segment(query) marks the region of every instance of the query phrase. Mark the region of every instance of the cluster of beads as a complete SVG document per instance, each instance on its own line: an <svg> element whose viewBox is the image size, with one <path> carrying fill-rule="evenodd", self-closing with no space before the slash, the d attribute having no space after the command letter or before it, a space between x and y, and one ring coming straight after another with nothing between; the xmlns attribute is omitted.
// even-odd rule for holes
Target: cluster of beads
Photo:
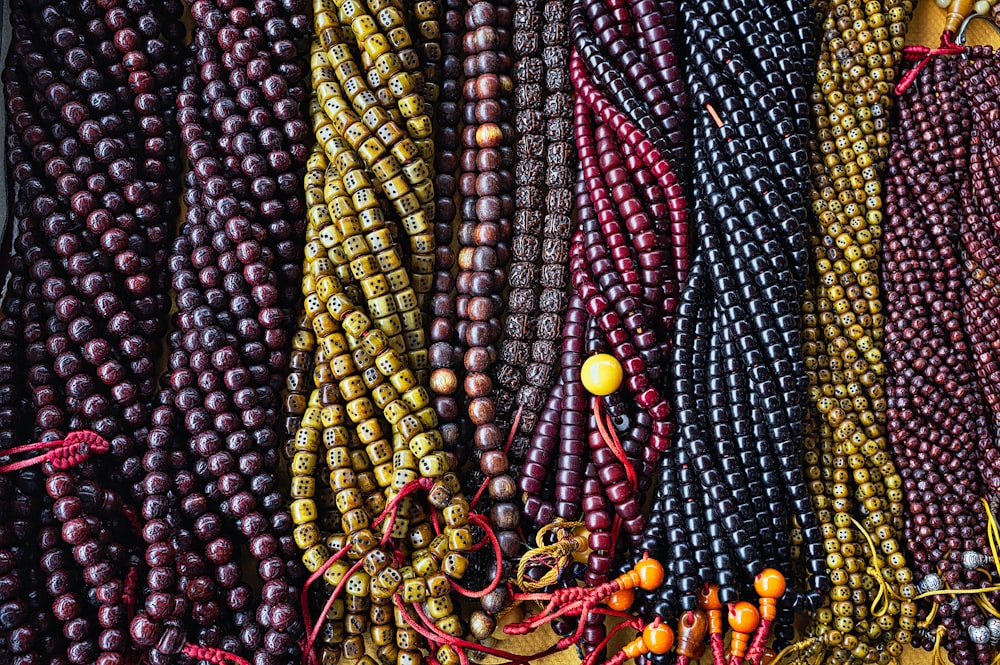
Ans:
<svg viewBox="0 0 1000 665"><path fill-rule="evenodd" d="M306 646L320 639L322 663L346 659L373 662L364 645L367 632L381 662L407 665L421 662L421 649L430 646L441 665L459 662L451 641L465 634L449 594L465 572L473 543L470 520L478 522L462 493L454 456L446 452L427 388L428 354L420 305L432 286L435 262L433 140L429 105L439 89L423 76L421 59L402 4L389 0L317 0L313 9L317 40L312 47L312 123L317 141L305 177L308 228L303 279L304 315L294 343L313 367L310 390L297 384L293 415L298 428L289 446L295 540L316 585L312 594L326 602ZM436 5L424 1L413 8L423 42L440 37Z"/></svg>
<svg viewBox="0 0 1000 665"><path fill-rule="evenodd" d="M812 207L817 223L811 235L814 280L803 305L803 339L813 412L805 442L806 476L821 529L831 585L823 607L814 614L809 633L822 639L830 660L838 663L899 657L911 634L899 625L899 618L916 614L910 591L911 575L899 544L903 525L902 482L889 454L885 433L885 366L881 353L885 326L877 272L882 232L881 173L889 146L888 116L892 91L912 5L908 0L890 0L864 3L832 2L826 9L815 81L810 100L817 133L811 151L813 188ZM873 611L869 604L888 595L885 605Z"/></svg>
<svg viewBox="0 0 1000 665"><path fill-rule="evenodd" d="M798 310L806 272L806 194L808 187L806 81L813 68L808 36L811 32L806 3L744 9L737 3L681 3L688 54L687 83L696 108L705 109L694 117L694 226L698 239L689 279L681 295L671 370L679 431L672 448L663 456L645 546L667 561L667 581L655 597L654 611L663 617L697 609L696 591L704 584L719 584L722 602L732 603L749 590L754 577L767 565L791 574L790 528L793 517L806 542L809 597L791 592L784 608L804 609L816 601L826 579L820 536L800 471L805 370L799 346ZM786 615L779 639L791 636ZM785 34L800 34L800 38L783 44Z"/></svg>

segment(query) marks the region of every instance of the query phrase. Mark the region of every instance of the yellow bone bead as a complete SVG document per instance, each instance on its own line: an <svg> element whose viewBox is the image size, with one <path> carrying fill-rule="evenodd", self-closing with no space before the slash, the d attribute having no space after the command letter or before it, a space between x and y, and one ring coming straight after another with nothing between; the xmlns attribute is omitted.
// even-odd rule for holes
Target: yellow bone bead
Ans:
<svg viewBox="0 0 1000 665"><path fill-rule="evenodd" d="M365 238L372 253L378 254L394 247L394 242L388 229L381 228L372 231L366 234Z"/></svg>
<svg viewBox="0 0 1000 665"><path fill-rule="evenodd" d="M428 549L438 560L443 559L448 553L448 537L443 534L438 534L432 541Z"/></svg>
<svg viewBox="0 0 1000 665"><path fill-rule="evenodd" d="M353 533L361 529L369 528L370 522L367 513L362 509L356 509L344 513L341 518L343 530L347 533Z"/></svg>
<svg viewBox="0 0 1000 665"><path fill-rule="evenodd" d="M399 628L396 630L395 643L399 649L408 649L415 650L419 648L419 642L420 638L418 633L414 630L410 628Z"/></svg>
<svg viewBox="0 0 1000 665"><path fill-rule="evenodd" d="M339 467L331 469L330 476L330 484L331 488L337 491L357 486L357 479L353 468L347 467Z"/></svg>
<svg viewBox="0 0 1000 665"><path fill-rule="evenodd" d="M376 479L376 483L381 487L390 487L394 478L394 470L391 462L386 462L375 466L374 473Z"/></svg>
<svg viewBox="0 0 1000 665"><path fill-rule="evenodd" d="M448 547L453 551L461 552L470 550L472 545L472 538L471 531L466 527L451 528L446 530L448 538Z"/></svg>
<svg viewBox="0 0 1000 665"><path fill-rule="evenodd" d="M323 427L326 428L342 425L345 421L345 415L343 405L339 404L331 404L333 405L324 406L321 413Z"/></svg>
<svg viewBox="0 0 1000 665"><path fill-rule="evenodd" d="M368 317L359 311L354 311L346 317L342 323L344 330L350 335L359 338L371 327L371 322Z"/></svg>
<svg viewBox="0 0 1000 665"><path fill-rule="evenodd" d="M384 295L390 292L387 280L380 274L376 274L365 278L361 280L361 289L366 298L370 299Z"/></svg>
<svg viewBox="0 0 1000 665"><path fill-rule="evenodd" d="M392 458L392 449L388 442L384 439L380 439L367 445L366 451L372 464L377 466L389 462Z"/></svg>
<svg viewBox="0 0 1000 665"><path fill-rule="evenodd" d="M299 476L307 476L315 473L316 463L316 455L310 452L300 451L295 453L292 459L290 472L294 475Z"/></svg>
<svg viewBox="0 0 1000 665"><path fill-rule="evenodd" d="M313 523L297 525L293 532L293 537L297 547L301 550L306 550L319 542L320 532Z"/></svg>
<svg viewBox="0 0 1000 665"><path fill-rule="evenodd" d="M420 460L418 467L419 472L421 476L430 478L442 476L448 469L448 463L447 458L443 452L436 452L426 456Z"/></svg>
<svg viewBox="0 0 1000 665"><path fill-rule="evenodd" d="M397 107L404 118L414 118L423 114L425 109L425 104L420 95L414 94L410 94L400 98L397 103Z"/></svg>
<svg viewBox="0 0 1000 665"><path fill-rule="evenodd" d="M398 392L403 393L415 387L417 383L414 374L408 369L402 369L389 377L391 383Z"/></svg>
<svg viewBox="0 0 1000 665"><path fill-rule="evenodd" d="M362 497L359 491L353 487L348 487L336 493L336 506L338 511L345 513L358 508L362 506Z"/></svg>
<svg viewBox="0 0 1000 665"><path fill-rule="evenodd" d="M291 479L290 488L290 496L295 499L312 498L315 493L315 478L308 476L296 476Z"/></svg>
<svg viewBox="0 0 1000 665"><path fill-rule="evenodd" d="M343 426L334 426L323 431L323 436L324 446L331 450L348 445L349 441L349 437L347 428ZM330 454L328 451L328 463L330 459Z"/></svg>
<svg viewBox="0 0 1000 665"><path fill-rule="evenodd" d="M387 36L394 49L398 50L412 46L412 41L408 32L403 26L390 29L388 32Z"/></svg>
<svg viewBox="0 0 1000 665"><path fill-rule="evenodd" d="M454 527L461 527L468 525L468 516L469 510L468 503L462 498L455 498L451 504L443 510L443 516L447 526Z"/></svg>
<svg viewBox="0 0 1000 665"><path fill-rule="evenodd" d="M393 458L393 467L414 470L417 468L417 459L409 449L401 448L394 451Z"/></svg>
<svg viewBox="0 0 1000 665"><path fill-rule="evenodd" d="M429 554L417 556L413 559L413 567L416 574L422 578L426 579L431 575L438 572L439 568L437 562L433 556Z"/></svg>
<svg viewBox="0 0 1000 665"><path fill-rule="evenodd" d="M372 168L372 171L378 181L383 182L395 177L402 171L398 161L391 155L387 155L375 163Z"/></svg>
<svg viewBox="0 0 1000 665"><path fill-rule="evenodd" d="M345 590L349 595L357 597L363 597L368 595L370 586L370 576L366 573L359 570L352 574L348 579L345 586Z"/></svg>
<svg viewBox="0 0 1000 665"><path fill-rule="evenodd" d="M320 543L312 546L302 554L302 559L303 563L309 572L314 572L320 568L329 558L329 551L324 544Z"/></svg>
<svg viewBox="0 0 1000 665"><path fill-rule="evenodd" d="M378 584L388 591L390 595L395 592L402 582L402 577L396 569L391 567L387 567L380 572L377 577Z"/></svg>
<svg viewBox="0 0 1000 665"><path fill-rule="evenodd" d="M435 622L435 626L447 634L456 637L461 637L463 634L463 630L461 622L459 618L456 614L452 614Z"/></svg>
<svg viewBox="0 0 1000 665"><path fill-rule="evenodd" d="M370 40L371 46L366 41L365 48L366 52L373 57L375 69L380 77L384 80L388 79L401 71L402 65L399 58L396 54L389 51L390 45L384 36L379 35L377 40Z"/></svg>
<svg viewBox="0 0 1000 665"><path fill-rule="evenodd" d="M396 661L396 665L422 665L422 657L421 652L414 650L399 650Z"/></svg>
<svg viewBox="0 0 1000 665"><path fill-rule="evenodd" d="M451 586L447 576L440 572L436 572L425 576L428 592L431 597L441 597L447 595L451 590Z"/></svg>
<svg viewBox="0 0 1000 665"><path fill-rule="evenodd" d="M418 411L428 406L430 401L429 395L426 389L422 386L416 386L402 395L403 400L412 411Z"/></svg>
<svg viewBox="0 0 1000 665"><path fill-rule="evenodd" d="M414 436L408 443L409 451L417 458L422 458L438 450L437 443L428 431Z"/></svg>
<svg viewBox="0 0 1000 665"><path fill-rule="evenodd" d="M380 422L376 419L372 418L357 424L356 431L362 444L366 445L382 438L383 434L383 430Z"/></svg>
<svg viewBox="0 0 1000 665"><path fill-rule="evenodd" d="M370 207L358 213L358 217L360 224L360 229L362 233L369 234L374 229L381 229L385 227L385 217L380 207Z"/></svg>
<svg viewBox="0 0 1000 665"><path fill-rule="evenodd" d="M384 252L377 257L389 283L390 289L394 292L401 290L410 286L409 275L405 269L398 267L399 263L398 253L394 252Z"/></svg>
<svg viewBox="0 0 1000 665"><path fill-rule="evenodd" d="M433 134L432 122L427 114L421 114L421 115L407 119L406 123L406 127L409 134L413 139L426 139ZM426 178L423 182L430 184Z"/></svg>
<svg viewBox="0 0 1000 665"><path fill-rule="evenodd" d="M291 503L290 511L294 524L304 524L313 522L317 519L318 515L315 503L312 499L299 499Z"/></svg>
<svg viewBox="0 0 1000 665"><path fill-rule="evenodd" d="M397 468L394 473L393 478L392 487L398 490L403 488L411 481L418 479L418 475L417 472L411 469Z"/></svg>
<svg viewBox="0 0 1000 665"><path fill-rule="evenodd" d="M442 571L450 577L454 579L461 579L464 575L468 566L468 561L465 556L457 552L451 552L442 560L441 567Z"/></svg>

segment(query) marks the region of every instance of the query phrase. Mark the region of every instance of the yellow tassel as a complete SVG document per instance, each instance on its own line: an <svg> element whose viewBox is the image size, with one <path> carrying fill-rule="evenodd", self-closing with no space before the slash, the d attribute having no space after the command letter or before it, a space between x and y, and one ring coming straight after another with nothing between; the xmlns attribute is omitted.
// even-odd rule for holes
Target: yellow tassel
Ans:
<svg viewBox="0 0 1000 665"><path fill-rule="evenodd" d="M573 534L573 530L584 526L583 522L556 522L543 526L536 534L537 547L528 551L519 561L515 583L526 592L538 591L557 582L568 564L573 554L588 548L587 537ZM533 580L525 576L527 569L536 567L545 567L549 569L537 580ZM545 536L551 531L559 531L556 541L550 544L544 544Z"/></svg>
<svg viewBox="0 0 1000 665"><path fill-rule="evenodd" d="M946 632L945 628L942 626L938 626L935 633L935 641L931 657L931 665L948 665L942 654L942 639Z"/></svg>

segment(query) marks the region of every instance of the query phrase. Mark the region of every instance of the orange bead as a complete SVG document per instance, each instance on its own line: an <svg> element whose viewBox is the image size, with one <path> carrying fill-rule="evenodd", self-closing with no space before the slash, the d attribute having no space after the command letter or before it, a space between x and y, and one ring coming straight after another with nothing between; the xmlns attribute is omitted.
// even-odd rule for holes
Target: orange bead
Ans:
<svg viewBox="0 0 1000 665"><path fill-rule="evenodd" d="M704 584L696 593L700 608L705 611L718 610L722 610L722 603L719 597L719 586L712 584Z"/></svg>
<svg viewBox="0 0 1000 665"><path fill-rule="evenodd" d="M633 589L622 589L607 598L606 603L609 608L619 611L624 611L630 608L634 601L635 595Z"/></svg>
<svg viewBox="0 0 1000 665"><path fill-rule="evenodd" d="M643 637L639 637L633 641L626 644L621 651L628 659L636 658L649 652L649 648L645 642Z"/></svg>
<svg viewBox="0 0 1000 665"><path fill-rule="evenodd" d="M650 591L657 589L662 584L664 577L664 571L662 565L654 559L648 558L644 558L635 565L635 570L639 578L639 586L645 590Z"/></svg>
<svg viewBox="0 0 1000 665"><path fill-rule="evenodd" d="M744 601L740 601L730 606L728 614L728 621L733 631L746 634L752 633L757 628L760 619L758 609L752 604Z"/></svg>
<svg viewBox="0 0 1000 665"><path fill-rule="evenodd" d="M761 662L761 665L770 665L774 660L777 656L777 652L770 648L765 648Z"/></svg>
<svg viewBox="0 0 1000 665"><path fill-rule="evenodd" d="M674 636L673 631L667 624L662 623L659 618L644 628L642 638L651 653L658 654L665 654L672 648L674 641Z"/></svg>
<svg viewBox="0 0 1000 665"><path fill-rule="evenodd" d="M783 595L786 589L786 581L782 573L772 568L766 568L755 577L754 584L755 591L759 597L777 599Z"/></svg>
<svg viewBox="0 0 1000 665"><path fill-rule="evenodd" d="M709 627L709 619L703 611L689 611L683 613L679 619L677 631L677 653L692 659L697 659L697 653L703 642Z"/></svg>

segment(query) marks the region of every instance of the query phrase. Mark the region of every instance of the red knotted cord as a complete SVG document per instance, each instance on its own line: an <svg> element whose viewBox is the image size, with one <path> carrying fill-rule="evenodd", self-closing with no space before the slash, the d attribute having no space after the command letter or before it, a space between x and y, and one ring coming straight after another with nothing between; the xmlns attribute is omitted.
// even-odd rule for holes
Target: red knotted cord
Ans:
<svg viewBox="0 0 1000 665"><path fill-rule="evenodd" d="M226 665L227 662L239 665L250 665L250 661L231 653L215 647L206 647L188 643L183 648L180 652L192 659L206 661L218 665Z"/></svg>
<svg viewBox="0 0 1000 665"><path fill-rule="evenodd" d="M903 52L904 59L918 62L910 70L906 72L895 87L895 95L902 95L917 79L921 71L930 61L935 56L960 54L965 52L966 48L958 45L954 42L950 31L943 31L939 47L933 49L920 45L911 45L904 47Z"/></svg>
<svg viewBox="0 0 1000 665"><path fill-rule="evenodd" d="M350 550L352 545L348 544L331 557L319 568L309 576L302 588L300 595L300 603L306 635L311 634L313 627L308 602L308 591L310 586L318 579L323 576L330 567Z"/></svg>
<svg viewBox="0 0 1000 665"><path fill-rule="evenodd" d="M71 432L63 439L45 442L39 442L12 448L2 452L3 456L8 456L41 450L48 450L40 455L16 462L10 463L0 467L0 474L22 469L41 463L49 462L55 470L63 470L71 468L86 460L93 454L102 454L111 448L109 444L105 439L95 432L83 430Z"/></svg>

